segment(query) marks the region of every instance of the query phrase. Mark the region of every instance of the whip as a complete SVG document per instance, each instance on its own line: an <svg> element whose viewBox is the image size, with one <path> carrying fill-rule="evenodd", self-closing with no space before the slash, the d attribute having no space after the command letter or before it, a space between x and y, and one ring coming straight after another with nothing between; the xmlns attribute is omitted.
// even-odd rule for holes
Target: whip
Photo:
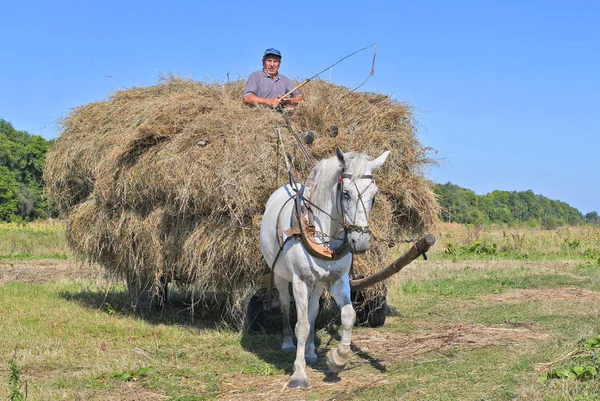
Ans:
<svg viewBox="0 0 600 401"><path fill-rule="evenodd" d="M282 96L279 96L279 99L282 99L290 95L301 87L308 83L315 78L324 72L348 58L373 46L374 51L371 70L369 75L365 81L360 85L356 88L353 89L353 91L364 84L369 78L375 74L374 68L376 56L376 43L372 44L367 46L352 53L347 55L324 69L301 83Z"/></svg>

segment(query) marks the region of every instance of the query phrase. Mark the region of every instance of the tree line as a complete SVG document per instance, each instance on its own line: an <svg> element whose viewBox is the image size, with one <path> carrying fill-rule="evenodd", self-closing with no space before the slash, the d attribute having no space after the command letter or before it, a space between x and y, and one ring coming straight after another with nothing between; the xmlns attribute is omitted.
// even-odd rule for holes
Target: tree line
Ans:
<svg viewBox="0 0 600 401"><path fill-rule="evenodd" d="M56 216L58 210L52 204L44 192L43 173L45 162L45 156L53 141L46 141L42 136L33 136L24 131L17 130L6 120L0 118L0 221L28 221Z"/></svg>
<svg viewBox="0 0 600 401"><path fill-rule="evenodd" d="M484 224L489 223L542 225L547 227L562 225L593 224L600 225L600 218L596 211L585 214L563 202L551 200L541 195L534 194L531 190L520 192L494 191L485 195L477 195L472 191L449 183L445 184L435 184L435 190L442 210L440 218L445 221L467 224ZM15 129L10 122L0 118L0 221L28 221L57 216L58 212L56 207L46 195L44 191L43 172L46 154L55 140L46 141L43 137L33 135Z"/></svg>
<svg viewBox="0 0 600 401"><path fill-rule="evenodd" d="M577 209L564 202L549 199L530 190L524 191L506 191L496 190L484 195L477 195L472 190L466 189L450 183L444 184L435 184L434 190L438 197L438 201L442 209L441 217L443 221L477 225L491 223L512 225L517 224L524 224L535 226L553 227L563 225L600 224L600 220L597 212L591 212L584 215Z"/></svg>

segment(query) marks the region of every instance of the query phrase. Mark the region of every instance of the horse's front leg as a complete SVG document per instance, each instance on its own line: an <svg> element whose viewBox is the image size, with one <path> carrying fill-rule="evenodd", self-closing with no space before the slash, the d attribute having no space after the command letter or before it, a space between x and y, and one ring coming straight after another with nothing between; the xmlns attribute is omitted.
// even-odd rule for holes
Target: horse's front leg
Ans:
<svg viewBox="0 0 600 401"><path fill-rule="evenodd" d="M330 291L341 311L341 318L342 330L341 339L338 345L337 349L331 350L328 355L327 362L329 367L333 372L338 373L344 369L350 349L352 330L356 317L356 313L351 303L349 279L347 274L331 286Z"/></svg>
<svg viewBox="0 0 600 401"><path fill-rule="evenodd" d="M305 359L305 348L309 333L310 328L308 314L309 293L312 292L312 288L309 290L308 286L298 275L294 274L292 284L297 313L297 321L295 331L297 342L297 347L296 358L294 364L294 372L289 382L289 387L298 388L304 388L308 387L308 378L305 371L306 364Z"/></svg>

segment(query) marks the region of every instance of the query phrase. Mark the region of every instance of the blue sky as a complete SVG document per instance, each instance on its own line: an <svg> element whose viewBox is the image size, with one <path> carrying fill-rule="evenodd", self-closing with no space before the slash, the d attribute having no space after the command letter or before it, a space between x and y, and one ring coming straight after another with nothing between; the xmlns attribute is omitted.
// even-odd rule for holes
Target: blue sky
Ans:
<svg viewBox="0 0 600 401"><path fill-rule="evenodd" d="M50 139L59 135L55 123L73 107L105 98L117 89L155 84L160 73L174 73L200 80L222 81L245 76L259 68L262 53L266 47L277 47L284 54L281 72L293 78L306 79L349 53L376 41L377 45L376 74L360 89L385 93L413 106L420 127L419 140L436 150L441 165L426 172L427 177L442 184L449 181L483 194L495 189L520 191L530 189L549 198L564 201L584 212L600 211L600 112L600 1L364 1L298 2L102 1L24 1L3 3L0 30L0 117L12 122L15 128ZM363 81L370 69L372 54L370 49L348 59L320 77L351 87Z"/></svg>

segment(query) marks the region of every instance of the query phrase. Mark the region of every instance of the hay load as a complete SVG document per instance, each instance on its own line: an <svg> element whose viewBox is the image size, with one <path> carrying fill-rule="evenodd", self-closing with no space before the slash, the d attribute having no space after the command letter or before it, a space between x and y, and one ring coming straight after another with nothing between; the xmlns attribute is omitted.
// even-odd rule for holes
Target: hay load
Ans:
<svg viewBox="0 0 600 401"><path fill-rule="evenodd" d="M224 298L228 317L238 317L243 301L268 270L263 263L258 240L260 220L266 201L272 192L287 181L285 166L277 140L277 126L281 127L285 148L291 157L297 179L304 180L311 169L286 129L280 113L261 107L247 107L240 101L245 83L207 84L171 77L152 87L116 91L108 100L85 105L73 110L62 122L62 133L47 157L45 178L49 191L67 218L67 238L75 253L90 262L102 264L109 272L127 279L131 294L158 293L166 278L209 297ZM438 208L432 189L422 174L422 169L432 162L416 138L409 108L383 95L352 93L346 88L315 80L303 88L304 100L289 116L294 130L315 132L317 138L308 150L315 160L331 157L336 146L377 156L387 149L393 151L377 177L380 194L372 214L372 230L380 238L396 238L425 232L436 223ZM373 241L372 250L357 263L359 273L366 274L379 268L391 258L391 251L386 244ZM329 134L331 126L337 126L339 134L335 137Z"/></svg>

